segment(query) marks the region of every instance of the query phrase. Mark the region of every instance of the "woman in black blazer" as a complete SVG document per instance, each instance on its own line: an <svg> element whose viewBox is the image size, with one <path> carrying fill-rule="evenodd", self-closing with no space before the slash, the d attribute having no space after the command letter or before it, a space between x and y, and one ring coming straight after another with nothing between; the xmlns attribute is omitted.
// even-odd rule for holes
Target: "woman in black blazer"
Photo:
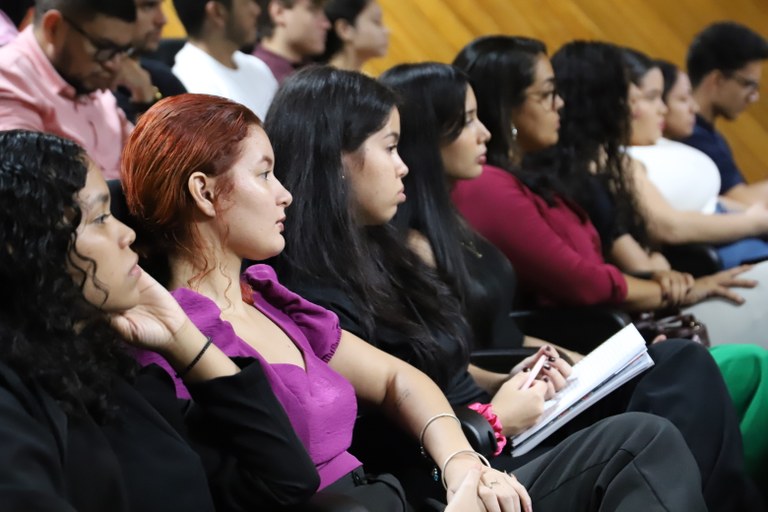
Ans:
<svg viewBox="0 0 768 512"><path fill-rule="evenodd" d="M136 234L110 215L108 187L97 168L75 143L51 135L22 131L0 132L0 264L0 486L0 508L5 511L166 511L261 510L302 502L314 493L320 478L256 361L240 366L223 354L192 324L168 292L138 267L136 254L129 248ZM171 379L155 366L138 371L123 341L164 354L173 364L193 395L194 403L176 400Z"/></svg>

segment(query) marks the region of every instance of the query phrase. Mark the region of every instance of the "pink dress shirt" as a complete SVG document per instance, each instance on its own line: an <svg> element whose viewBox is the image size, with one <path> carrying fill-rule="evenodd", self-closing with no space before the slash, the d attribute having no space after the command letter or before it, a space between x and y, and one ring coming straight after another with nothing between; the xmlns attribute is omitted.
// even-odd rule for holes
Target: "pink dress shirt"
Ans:
<svg viewBox="0 0 768 512"><path fill-rule="evenodd" d="M132 128L110 91L99 91L86 95L76 95L73 87L60 76L43 52L34 35L32 27L27 27L12 41L0 49L0 130L21 129L51 133L78 142L101 168L106 179L120 177L120 156L122 148Z"/></svg>
<svg viewBox="0 0 768 512"><path fill-rule="evenodd" d="M15 25L12 21L4 12L0 11L0 47L10 42L18 35L18 31Z"/></svg>

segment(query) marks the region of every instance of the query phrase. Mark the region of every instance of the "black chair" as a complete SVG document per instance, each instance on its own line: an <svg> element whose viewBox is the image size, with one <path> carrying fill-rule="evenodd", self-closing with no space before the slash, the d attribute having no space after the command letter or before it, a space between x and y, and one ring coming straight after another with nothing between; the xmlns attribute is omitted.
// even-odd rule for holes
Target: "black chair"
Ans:
<svg viewBox="0 0 768 512"><path fill-rule="evenodd" d="M607 307L591 306L587 307L555 308L545 308L530 310L519 310L511 312L510 316L516 321L520 330L529 336L539 338L571 350L584 354L589 352L631 322L631 318L624 312Z"/></svg>
<svg viewBox="0 0 768 512"><path fill-rule="evenodd" d="M713 245L698 243L691 243L693 244L668 245L662 248L662 253L667 259L674 270L689 273L697 278L712 274L723 270L723 265L720 257Z"/></svg>

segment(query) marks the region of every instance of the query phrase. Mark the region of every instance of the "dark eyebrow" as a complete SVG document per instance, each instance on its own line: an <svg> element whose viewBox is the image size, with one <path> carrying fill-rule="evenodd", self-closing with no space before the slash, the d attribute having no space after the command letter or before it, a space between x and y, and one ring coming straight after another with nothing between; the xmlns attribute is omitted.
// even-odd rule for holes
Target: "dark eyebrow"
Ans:
<svg viewBox="0 0 768 512"><path fill-rule="evenodd" d="M400 133L394 131L389 133L385 136L385 138L392 137L396 143L397 142L398 142L400 138Z"/></svg>

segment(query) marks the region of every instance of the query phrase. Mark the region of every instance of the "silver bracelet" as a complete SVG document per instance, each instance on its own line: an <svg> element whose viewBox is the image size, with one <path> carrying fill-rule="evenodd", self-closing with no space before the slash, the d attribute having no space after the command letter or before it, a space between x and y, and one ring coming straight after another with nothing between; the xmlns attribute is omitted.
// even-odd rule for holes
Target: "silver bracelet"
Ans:
<svg viewBox="0 0 768 512"><path fill-rule="evenodd" d="M487 467L491 467L489 461L481 454L473 450L469 449L464 449L451 453L446 459L442 466L441 471L441 481L443 486L447 491L447 485L445 477L445 470L450 461L457 456L463 454L471 454L475 456Z"/></svg>
<svg viewBox="0 0 768 512"><path fill-rule="evenodd" d="M419 440L420 450L423 456L427 456L424 446L424 436L428 427L436 420L445 417L449 418L453 418L459 425L461 428L461 423L457 416L451 413L440 413L429 418L422 429L419 436Z"/></svg>

